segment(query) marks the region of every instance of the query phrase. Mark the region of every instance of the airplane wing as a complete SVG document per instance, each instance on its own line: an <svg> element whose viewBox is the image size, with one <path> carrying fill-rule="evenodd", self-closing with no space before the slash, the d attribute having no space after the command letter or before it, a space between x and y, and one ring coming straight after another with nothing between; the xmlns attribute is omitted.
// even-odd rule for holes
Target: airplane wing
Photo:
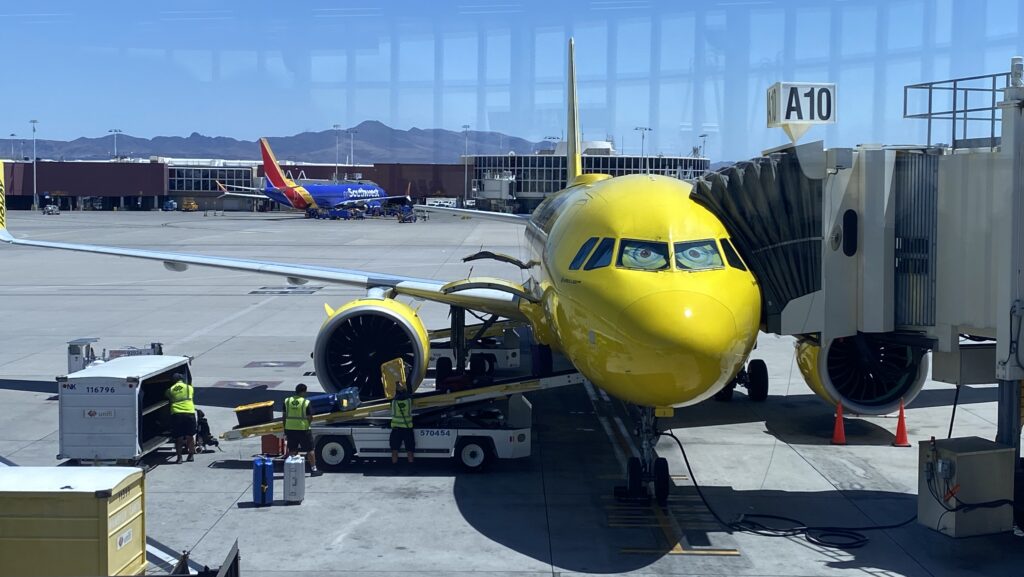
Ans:
<svg viewBox="0 0 1024 577"><path fill-rule="evenodd" d="M12 236L2 225L0 220L0 241L12 245L56 249L160 261L168 270L181 272L193 265L274 275L287 278L290 284L305 284L310 281L342 284L372 289L382 289L393 295L403 295L470 309L518 320L528 320L519 309L519 301L525 295L511 283L505 285L495 282L482 283L472 279L452 282L347 269L256 260L82 244L23 239Z"/></svg>
<svg viewBox="0 0 1024 577"><path fill-rule="evenodd" d="M497 221L525 226L529 221L530 215L513 214L467 209L462 209L432 206L416 205L413 209L420 212L425 212L467 218L472 218Z"/></svg>
<svg viewBox="0 0 1024 577"><path fill-rule="evenodd" d="M334 208L339 208L359 204L364 204L376 201L383 201L401 199L411 202L411 198L406 195L400 195L396 196L389 196L359 199L352 199L340 202L334 205Z"/></svg>
<svg viewBox="0 0 1024 577"><path fill-rule="evenodd" d="M260 191L261 189L253 187L247 187L232 185L224 185L218 181L214 181L222 193L221 197L226 196L247 198L260 199L266 200L270 198L265 194L251 194L231 192L228 190L228 186L235 189L254 191Z"/></svg>

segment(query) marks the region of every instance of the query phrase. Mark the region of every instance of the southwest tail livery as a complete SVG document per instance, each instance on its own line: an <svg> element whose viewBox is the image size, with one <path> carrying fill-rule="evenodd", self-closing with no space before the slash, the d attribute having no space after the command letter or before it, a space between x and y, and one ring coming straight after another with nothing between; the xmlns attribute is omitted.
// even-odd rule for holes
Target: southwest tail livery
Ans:
<svg viewBox="0 0 1024 577"><path fill-rule="evenodd" d="M266 138L260 138L261 154L266 181L264 188L254 188L233 186L229 188L251 191L247 193L232 192L224 184L217 182L218 188L227 196L232 196L259 199L269 199L286 206L300 210L337 208L396 199L408 199L408 196L388 196L383 189L371 181L355 180L297 182L287 176L281 168Z"/></svg>
<svg viewBox="0 0 1024 577"><path fill-rule="evenodd" d="M4 177L4 163L0 160L0 238L6 240L9 236L6 230L6 218L5 189L6 184Z"/></svg>

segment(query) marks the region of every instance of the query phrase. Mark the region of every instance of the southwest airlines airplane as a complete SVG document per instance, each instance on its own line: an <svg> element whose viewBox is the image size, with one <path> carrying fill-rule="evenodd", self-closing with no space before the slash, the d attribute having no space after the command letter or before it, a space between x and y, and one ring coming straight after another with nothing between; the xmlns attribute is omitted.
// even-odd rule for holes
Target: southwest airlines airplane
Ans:
<svg viewBox="0 0 1024 577"><path fill-rule="evenodd" d="M572 39L568 48L567 188L548 197L528 216L435 207L431 211L496 220L523 227L532 258L526 264L504 255L490 255L528 271L528 282L473 276L452 282L349 269L125 248L18 239L5 230L0 199L0 240L13 244L157 260L170 270L183 271L192 265L280 275L291 283L330 282L363 287L368 294L336 309L326 306L328 316L316 338L313 355L318 380L329 393L355 384L366 398L381 397L380 363L400 356L412 366L411 384L416 387L425 376L429 357L429 333L415 310L396 297L424 299L530 324L539 343L565 355L590 382L616 398L642 407L639 431L642 457L628 460L627 485L634 491L652 480L658 500L666 498L669 485L668 462L655 456L656 415L671 414L672 408L696 404L737 383L748 384L752 398L767 394L767 372L762 360L747 362L760 328L762 297L759 284L741 258L721 220L691 197L691 183L665 176L640 174L617 177L582 173ZM848 403L847 396L822 388L823 364L802 359L818 356L820 346L812 334L801 337L801 369L811 387L831 404ZM312 196L278 180L277 185L312 203ZM757 380L762 386L759 396L749 384Z"/></svg>
<svg viewBox="0 0 1024 577"><path fill-rule="evenodd" d="M339 208L357 205L378 205L382 201L398 199L408 200L408 196L387 196L386 192L372 181L356 180L326 181L305 181L298 183L287 177L281 168L266 139L260 138L260 145L265 177L265 188L256 188L232 186L230 188L255 192L256 193L242 193L230 192L227 186L217 183L224 196L230 196L259 199L269 199L285 206L301 210L324 208Z"/></svg>

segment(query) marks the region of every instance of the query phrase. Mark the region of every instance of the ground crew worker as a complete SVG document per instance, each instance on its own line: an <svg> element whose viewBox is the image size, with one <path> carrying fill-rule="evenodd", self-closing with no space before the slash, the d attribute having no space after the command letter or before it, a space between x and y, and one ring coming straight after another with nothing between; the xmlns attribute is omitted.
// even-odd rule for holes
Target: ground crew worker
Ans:
<svg viewBox="0 0 1024 577"><path fill-rule="evenodd" d="M195 437L197 425L194 402L194 387L186 382L183 373L175 373L172 378L176 381L167 391L166 395L170 403L172 437L174 438L177 458L176 463L182 463L182 453L187 452L187 461L194 462L195 446Z"/></svg>
<svg viewBox="0 0 1024 577"><path fill-rule="evenodd" d="M305 453L306 462L310 467L311 475L319 474L316 464L310 427L310 419L312 415L312 411L309 400L305 398L308 386L300 382L295 389L295 395L284 399L283 422L287 446L288 456L296 455L301 452Z"/></svg>
<svg viewBox="0 0 1024 577"><path fill-rule="evenodd" d="M392 417L391 422L391 431L389 440L392 464L397 466L399 449L404 445L407 455L407 460L410 464L414 462L415 439L412 416L412 394L399 380L396 385L396 396L391 402Z"/></svg>

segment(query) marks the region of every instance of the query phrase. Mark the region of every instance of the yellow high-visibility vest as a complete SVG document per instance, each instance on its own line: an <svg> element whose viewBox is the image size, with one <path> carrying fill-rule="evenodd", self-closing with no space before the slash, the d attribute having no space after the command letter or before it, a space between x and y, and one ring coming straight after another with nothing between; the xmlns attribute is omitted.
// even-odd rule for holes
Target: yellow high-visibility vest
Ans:
<svg viewBox="0 0 1024 577"><path fill-rule="evenodd" d="M396 399L391 402L392 417L391 424L391 428L412 428L413 426L411 411L412 409L412 403L411 399Z"/></svg>
<svg viewBox="0 0 1024 577"><path fill-rule="evenodd" d="M284 426L285 430L296 430L303 431L310 430L310 423L307 414L307 409L310 403L308 399L298 396L292 396L284 400L285 425Z"/></svg>
<svg viewBox="0 0 1024 577"><path fill-rule="evenodd" d="M195 413L195 409L193 401L194 394L194 390L192 386L182 381L179 381L167 390L167 396L171 404L171 414L188 413Z"/></svg>

